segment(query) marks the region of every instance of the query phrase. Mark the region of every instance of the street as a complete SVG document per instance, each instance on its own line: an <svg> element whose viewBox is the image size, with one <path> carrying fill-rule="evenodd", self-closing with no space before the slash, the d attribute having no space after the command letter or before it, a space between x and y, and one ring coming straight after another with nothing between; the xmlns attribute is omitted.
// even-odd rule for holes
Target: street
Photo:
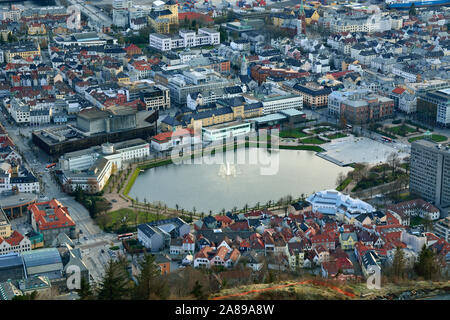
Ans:
<svg viewBox="0 0 450 320"><path fill-rule="evenodd" d="M39 178L41 186L40 196L38 201L47 201L53 198L58 199L64 206L68 208L70 214L76 225L79 235L78 239L74 239L74 243L82 250L82 258L90 272L94 281L99 282L104 273L104 267L107 263L110 257L107 252L111 246L120 244L114 235L106 233L99 228L91 218L87 209L85 208L72 197L62 192L60 187L45 166L49 163L50 157L37 147L31 144L31 133L35 128L31 127L19 128L11 126L6 119L4 113L0 113L0 120L4 126L12 140L22 155L26 168L31 171ZM26 221L26 216L12 221L13 227L17 228L19 232L25 233L31 230L31 226Z"/></svg>

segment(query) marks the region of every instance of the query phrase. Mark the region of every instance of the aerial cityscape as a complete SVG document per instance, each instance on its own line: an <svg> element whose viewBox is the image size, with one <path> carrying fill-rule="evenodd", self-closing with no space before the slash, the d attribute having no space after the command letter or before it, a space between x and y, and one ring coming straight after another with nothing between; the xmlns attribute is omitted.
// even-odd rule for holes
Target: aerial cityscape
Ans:
<svg viewBox="0 0 450 320"><path fill-rule="evenodd" d="M0 0L0 300L211 300L392 300L450 300L450 0L370 0L366 1L310 0ZM277 304L223 309L224 314L273 314ZM173 313L177 315L209 315L220 310L192 309L183 303Z"/></svg>

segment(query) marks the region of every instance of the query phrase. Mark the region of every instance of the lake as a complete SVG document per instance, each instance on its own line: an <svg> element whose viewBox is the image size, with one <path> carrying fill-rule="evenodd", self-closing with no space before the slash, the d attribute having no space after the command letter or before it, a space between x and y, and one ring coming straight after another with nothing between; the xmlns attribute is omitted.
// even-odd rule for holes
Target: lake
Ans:
<svg viewBox="0 0 450 320"><path fill-rule="evenodd" d="M223 209L230 210L234 207L241 209L247 204L253 207L258 201L262 205L270 200L277 201L282 197L290 195L297 199L303 192L306 196L316 191L335 188L337 175L341 172L345 174L353 169L349 167L341 167L319 157L313 151L279 150L270 152L265 149L250 148L246 149L242 148L235 151L228 167L224 160L219 164L208 164L216 160L223 160L223 154L208 156L199 159L203 164L173 164L149 169L139 175L128 195L143 202L144 198L149 202L160 201L174 209L177 203L180 208L190 211L195 207L197 212L208 214L211 209L214 213L218 213ZM257 152L261 152L257 158L262 160L251 162L251 155Z"/></svg>

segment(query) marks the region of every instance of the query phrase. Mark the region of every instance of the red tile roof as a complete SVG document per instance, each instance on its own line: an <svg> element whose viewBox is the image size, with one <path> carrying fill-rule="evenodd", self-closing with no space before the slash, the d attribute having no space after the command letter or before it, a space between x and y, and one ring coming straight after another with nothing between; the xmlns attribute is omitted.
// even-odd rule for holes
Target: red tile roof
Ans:
<svg viewBox="0 0 450 320"><path fill-rule="evenodd" d="M391 92L397 94L402 94L405 90L406 89L399 87L397 87Z"/></svg>
<svg viewBox="0 0 450 320"><path fill-rule="evenodd" d="M24 236L17 231L15 229L12 234L8 238L4 238L0 237L0 244L4 241L5 241L11 246L16 246L20 244L20 243L24 238Z"/></svg>
<svg viewBox="0 0 450 320"><path fill-rule="evenodd" d="M46 230L58 228L70 227L75 226L75 223L70 216L67 208L62 206L62 204L57 199L53 199L46 202L36 203L29 206L28 209L32 214L40 230ZM46 211L44 207L49 207Z"/></svg>
<svg viewBox="0 0 450 320"><path fill-rule="evenodd" d="M173 132L163 132L159 134L152 137L152 140L159 143L164 143L169 141L173 138L171 137L176 137L186 135L190 134L188 135L192 136L193 134L193 129L189 128L190 129L180 129Z"/></svg>

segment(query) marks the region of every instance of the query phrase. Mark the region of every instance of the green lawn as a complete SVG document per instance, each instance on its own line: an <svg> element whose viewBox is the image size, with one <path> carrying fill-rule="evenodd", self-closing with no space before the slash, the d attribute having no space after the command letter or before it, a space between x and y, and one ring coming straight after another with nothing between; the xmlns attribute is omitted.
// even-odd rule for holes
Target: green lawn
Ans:
<svg viewBox="0 0 450 320"><path fill-rule="evenodd" d="M408 133L412 133L417 132L416 129L407 125L403 124L404 125L400 125L388 128L387 130L393 133L394 134L405 137Z"/></svg>
<svg viewBox="0 0 450 320"><path fill-rule="evenodd" d="M305 144L321 144L325 143L325 141L319 138L315 137L311 137L307 138L301 139L301 142Z"/></svg>
<svg viewBox="0 0 450 320"><path fill-rule="evenodd" d="M309 134L307 134L298 129L287 129L289 130L284 130L279 133L281 134L279 134L281 138L303 138L309 136Z"/></svg>
<svg viewBox="0 0 450 320"><path fill-rule="evenodd" d="M137 211L137 221L135 220L136 216L136 210L129 208L124 208L118 210L107 213L108 218L104 229L107 229L115 231L119 229L121 225L133 226L137 223L138 224L145 223L153 221L158 220L158 216L156 214L150 213L143 211ZM160 214L159 219L165 219L166 217Z"/></svg>
<svg viewBox="0 0 450 320"><path fill-rule="evenodd" d="M448 138L445 136L436 134L432 134L431 139L435 142L442 142L447 140ZM414 141L420 140L425 138L425 136L423 135L421 136L415 137L408 139L408 142L412 143Z"/></svg>
<svg viewBox="0 0 450 320"><path fill-rule="evenodd" d="M326 137L330 139L336 139L346 137L349 135L341 133L337 133L335 134L327 135Z"/></svg>

